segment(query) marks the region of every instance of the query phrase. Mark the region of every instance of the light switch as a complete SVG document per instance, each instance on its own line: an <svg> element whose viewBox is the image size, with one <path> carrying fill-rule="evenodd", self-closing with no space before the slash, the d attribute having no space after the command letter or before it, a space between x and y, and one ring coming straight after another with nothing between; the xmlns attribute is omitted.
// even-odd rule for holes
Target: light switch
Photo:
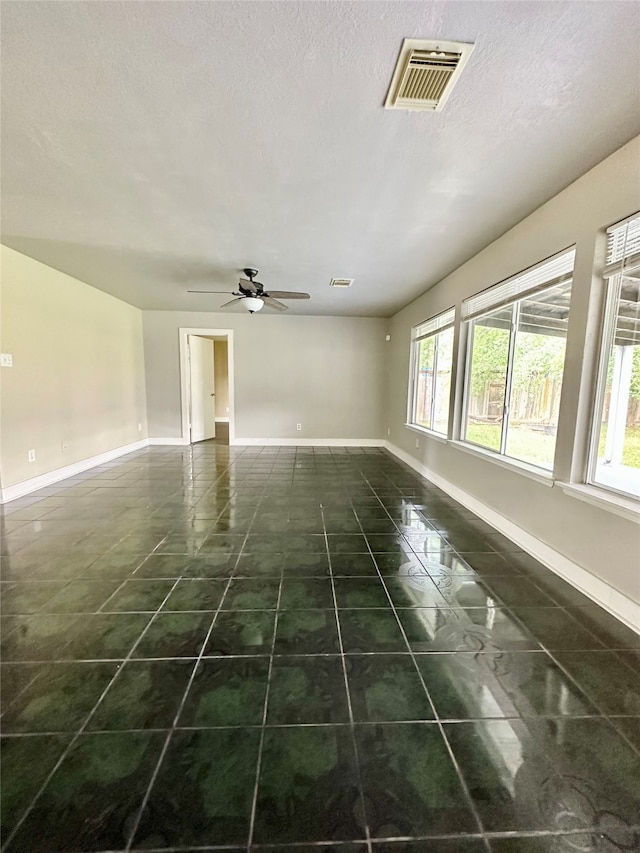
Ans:
<svg viewBox="0 0 640 853"><path fill-rule="evenodd" d="M0 356L0 367L12 367L13 365L12 354L6 353L2 353Z"/></svg>

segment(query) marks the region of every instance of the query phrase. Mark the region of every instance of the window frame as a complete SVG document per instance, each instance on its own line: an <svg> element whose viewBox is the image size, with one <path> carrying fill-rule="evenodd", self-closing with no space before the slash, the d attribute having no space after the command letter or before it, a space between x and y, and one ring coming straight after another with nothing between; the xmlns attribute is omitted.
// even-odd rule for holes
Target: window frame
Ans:
<svg viewBox="0 0 640 853"><path fill-rule="evenodd" d="M638 259L637 253L630 252L612 263L608 263L602 271L602 282L604 289L604 304L599 328L600 334L592 412L589 427L589 438L584 480L584 486L604 492L612 496L636 503L640 502L638 495L596 480L596 473L598 462L598 456L602 427L602 418L606 393L609 360L611 355L622 285L622 276L627 258L635 260L634 269ZM640 221L640 210L605 229L607 235L612 234L617 230L636 220Z"/></svg>
<svg viewBox="0 0 640 853"><path fill-rule="evenodd" d="M409 381L407 415L406 427L420 431L441 440L448 440L451 432L452 392L454 387L455 361L455 335L456 307L452 306L415 325L411 330L411 350L409 372ZM430 414L430 424L434 423L436 400L438 355L438 336L449 331L454 335L450 384L449 388L447 418L447 431L443 432L416 422L416 411L418 399L418 376L420 343L429 338L434 339L433 378L431 396L429 408ZM420 334L419 329L433 325L433 329ZM443 320L442 325L438 323Z"/></svg>
<svg viewBox="0 0 640 853"><path fill-rule="evenodd" d="M541 294L562 284L564 280L573 282L576 249L575 245L565 249L505 280L485 289L463 301L462 324L466 350L462 383L462 399L459 436L459 444L463 447L485 454L489 457L517 468L524 466L533 469L544 477L552 478L555 467L555 460L549 468L531 461L508 455L506 451L511 410L511 402L513 379L513 370L520 313L520 304L534 294ZM469 408L471 397L471 375L473 360L474 338L474 328L476 320L506 308L511 308L511 314L507 360L505 370L505 385L499 450L477 443L467 437ZM524 279L547 266L562 260L565 256L571 259L571 272L521 291L509 298L501 299L499 294L507 289L512 282L517 286L518 279ZM486 310L478 311L465 318L464 303L473 303L480 294L490 295L492 289L496 295L495 302L486 306Z"/></svg>
<svg viewBox="0 0 640 853"><path fill-rule="evenodd" d="M510 407L507 402L510 398L515 348L514 319L513 305L501 305L483 314L478 315L464 322L467 343L463 382L463 398L460 426L460 442L473 448L515 462L524 462L513 457L508 457L504 451L506 447L508 418ZM507 358L505 372L505 388L503 398L503 412L500 442L500 446L498 450L486 446L467 438L468 412L471 396L470 390L471 382L471 371L473 360L474 338L474 329L475 321L497 310L503 310L509 306L512 310L509 331L509 338Z"/></svg>

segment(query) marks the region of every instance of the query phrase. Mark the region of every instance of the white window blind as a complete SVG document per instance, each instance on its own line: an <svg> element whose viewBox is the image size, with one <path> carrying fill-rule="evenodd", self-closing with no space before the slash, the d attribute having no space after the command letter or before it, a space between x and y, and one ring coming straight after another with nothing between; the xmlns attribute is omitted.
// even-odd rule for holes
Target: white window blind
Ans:
<svg viewBox="0 0 640 853"><path fill-rule="evenodd" d="M413 328L413 340L421 340L445 329L453 326L455 317L455 307L448 310Z"/></svg>
<svg viewBox="0 0 640 853"><path fill-rule="evenodd" d="M462 320L468 320L513 302L526 296L540 291L549 287L571 281L573 274L575 255L575 249L572 248L540 263L519 274L486 289L462 302Z"/></svg>
<svg viewBox="0 0 640 853"><path fill-rule="evenodd" d="M603 275L608 278L623 272L630 273L640 270L640 212L611 227L607 231L606 265Z"/></svg>

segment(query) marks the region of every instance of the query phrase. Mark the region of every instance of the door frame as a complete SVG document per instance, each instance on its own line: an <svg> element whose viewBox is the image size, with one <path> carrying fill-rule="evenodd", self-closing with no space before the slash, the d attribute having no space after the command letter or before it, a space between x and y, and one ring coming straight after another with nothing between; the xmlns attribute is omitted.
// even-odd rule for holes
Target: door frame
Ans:
<svg viewBox="0 0 640 853"><path fill-rule="evenodd" d="M189 424L190 402L190 377L187 350L189 334L207 338L220 337L226 337L228 350L229 417L229 445L234 444L235 436L234 368L233 330L229 329L193 328L179 328L179 352L180 374L181 410L182 438L183 444L190 444L190 429Z"/></svg>

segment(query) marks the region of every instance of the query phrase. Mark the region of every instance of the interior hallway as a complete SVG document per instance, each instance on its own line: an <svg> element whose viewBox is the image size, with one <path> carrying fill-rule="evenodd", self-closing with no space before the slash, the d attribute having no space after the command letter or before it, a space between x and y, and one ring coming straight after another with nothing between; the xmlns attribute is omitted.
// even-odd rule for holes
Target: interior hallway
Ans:
<svg viewBox="0 0 640 853"><path fill-rule="evenodd" d="M229 424L225 422L216 422L216 433L215 438L207 439L197 443L197 447L204 447L229 446Z"/></svg>
<svg viewBox="0 0 640 853"><path fill-rule="evenodd" d="M607 851L639 849L640 838L640 638L439 490L380 450L355 448L241 448L205 443L187 448L154 448L140 451L3 507L2 616L3 839L7 853L69 851L248 849L315 850L355 853Z"/></svg>

